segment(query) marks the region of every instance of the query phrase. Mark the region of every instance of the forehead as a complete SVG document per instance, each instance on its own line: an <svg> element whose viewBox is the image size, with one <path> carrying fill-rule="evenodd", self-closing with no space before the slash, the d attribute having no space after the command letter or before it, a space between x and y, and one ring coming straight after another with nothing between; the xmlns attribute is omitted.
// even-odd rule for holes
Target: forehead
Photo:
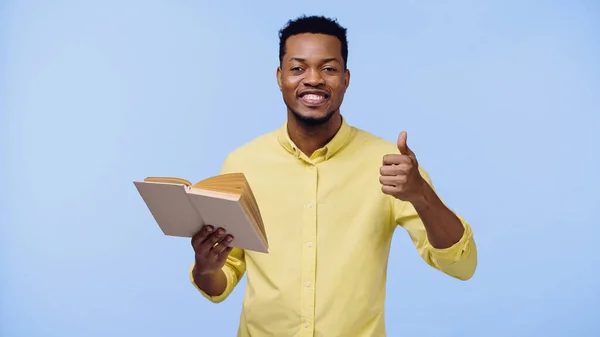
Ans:
<svg viewBox="0 0 600 337"><path fill-rule="evenodd" d="M284 60L289 60L292 58L297 58L309 60L317 60L334 58L341 62L342 62L341 48L341 43L337 37L324 34L303 33L289 37L286 41L286 52Z"/></svg>

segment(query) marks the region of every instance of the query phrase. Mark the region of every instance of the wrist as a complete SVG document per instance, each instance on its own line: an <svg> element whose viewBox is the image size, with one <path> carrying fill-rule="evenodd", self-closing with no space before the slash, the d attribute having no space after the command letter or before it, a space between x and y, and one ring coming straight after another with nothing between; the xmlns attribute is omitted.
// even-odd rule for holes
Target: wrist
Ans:
<svg viewBox="0 0 600 337"><path fill-rule="evenodd" d="M217 296L221 294L226 290L228 281L226 276L223 270L219 269L215 271L205 272L196 269L195 265L192 271L192 275L194 284L201 290L210 296Z"/></svg>
<svg viewBox="0 0 600 337"><path fill-rule="evenodd" d="M409 200L412 205L417 209L428 208L431 204L434 199L435 193L429 184L423 179L418 193L415 194L414 197Z"/></svg>
<svg viewBox="0 0 600 337"><path fill-rule="evenodd" d="M215 273L214 271L205 271L200 268L199 269L197 264L195 264L193 269L192 272L195 279L209 279L213 277Z"/></svg>

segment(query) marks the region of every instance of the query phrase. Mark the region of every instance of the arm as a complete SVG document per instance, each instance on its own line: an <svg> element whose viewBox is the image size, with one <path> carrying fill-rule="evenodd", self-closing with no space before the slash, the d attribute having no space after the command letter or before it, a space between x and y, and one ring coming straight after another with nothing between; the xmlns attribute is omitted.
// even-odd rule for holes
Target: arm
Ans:
<svg viewBox="0 0 600 337"><path fill-rule="evenodd" d="M477 265L477 250L471 227L465 220L450 210L436 194L430 179L425 171L421 169L421 174L427 185L421 201L407 202L392 198L395 222L407 231L420 256L431 266L451 276L461 280L468 280L473 276Z"/></svg>
<svg viewBox="0 0 600 337"><path fill-rule="evenodd" d="M195 285L199 289L209 296L212 297L218 296L224 293L227 287L227 277L222 269L217 271L213 274L207 274L209 275L199 273L194 262L192 269L191 280Z"/></svg>
<svg viewBox="0 0 600 337"><path fill-rule="evenodd" d="M471 228L464 220L447 208L435 192L430 179L426 171L420 168L415 154L408 146L406 141L407 137L406 132L401 132L398 138L397 147L400 153L391 153L384 156L380 179L383 193L392 196L395 223L406 229L419 253L428 264L451 276L463 280L468 280L473 276L477 263L477 251Z"/></svg>
<svg viewBox="0 0 600 337"><path fill-rule="evenodd" d="M213 273L201 275L195 268L195 262L190 269L190 280L196 289L207 299L214 303L219 303L225 300L231 293L239 282L245 272L246 265L244 259L244 251L234 247L229 254L225 263L222 268Z"/></svg>
<svg viewBox="0 0 600 337"><path fill-rule="evenodd" d="M441 249L449 248L459 242L463 236L465 229L463 224L457 216L449 209L445 205L436 193L431 185L431 182L427 179L422 195L411 202L414 208L421 219L426 230L428 239L430 243L434 248Z"/></svg>
<svg viewBox="0 0 600 337"><path fill-rule="evenodd" d="M205 297L214 303L218 303L224 301L228 297L240 280L245 272L246 268L244 257L244 251L238 248L234 248L230 247L230 251L224 262L220 261L222 267L213 272L207 273L201 271L196 268L196 262L193 263L190 269L190 280L196 289ZM220 174L236 172L233 157L231 154L226 157L221 169ZM194 249L201 252L201 248ZM215 242L209 242L211 246Z"/></svg>

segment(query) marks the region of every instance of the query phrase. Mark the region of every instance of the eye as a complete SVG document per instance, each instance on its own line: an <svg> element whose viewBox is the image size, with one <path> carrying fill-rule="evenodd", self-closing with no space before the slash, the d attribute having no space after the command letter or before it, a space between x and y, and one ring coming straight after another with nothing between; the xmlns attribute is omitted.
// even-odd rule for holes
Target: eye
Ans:
<svg viewBox="0 0 600 337"><path fill-rule="evenodd" d="M293 67L290 69L293 73L294 72L302 71L302 68L298 66L297 67Z"/></svg>
<svg viewBox="0 0 600 337"><path fill-rule="evenodd" d="M334 72L337 70L333 67L326 67L323 69L327 72Z"/></svg>

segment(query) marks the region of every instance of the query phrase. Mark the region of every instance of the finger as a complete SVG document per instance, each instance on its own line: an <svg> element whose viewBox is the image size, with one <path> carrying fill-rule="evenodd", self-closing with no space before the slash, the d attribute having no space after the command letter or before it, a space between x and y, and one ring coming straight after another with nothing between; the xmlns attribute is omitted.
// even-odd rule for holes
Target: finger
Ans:
<svg viewBox="0 0 600 337"><path fill-rule="evenodd" d="M401 176L380 176L379 180L382 185L386 186L397 187L402 185L406 183L407 179L407 177L403 175L399 175Z"/></svg>
<svg viewBox="0 0 600 337"><path fill-rule="evenodd" d="M205 225L199 232L192 237L191 243L195 250L196 250L201 247L200 246L206 239L211 232L213 231L213 227L209 225Z"/></svg>
<svg viewBox="0 0 600 337"><path fill-rule="evenodd" d="M398 154L385 154L383 158L383 165L392 165L396 164L409 163L411 162L410 158L404 155Z"/></svg>
<svg viewBox="0 0 600 337"><path fill-rule="evenodd" d="M231 235L226 235L221 241L215 244L211 250L211 253L217 255L221 254L224 250L228 248L230 243L232 242L233 238Z"/></svg>
<svg viewBox="0 0 600 337"><path fill-rule="evenodd" d="M227 246L217 257L217 263L219 264L223 264L226 262L227 258L232 250L234 248L231 246Z"/></svg>
<svg viewBox="0 0 600 337"><path fill-rule="evenodd" d="M385 165L380 168L380 174L384 176L392 176L406 174L409 172L412 167L412 164L408 163L400 163L402 164L394 165Z"/></svg>
<svg viewBox="0 0 600 337"><path fill-rule="evenodd" d="M204 258L210 256L210 252L214 245L221 240L216 230L215 232L211 233L205 240L198 244L197 248L195 248L195 253L196 251L197 256Z"/></svg>
<svg viewBox="0 0 600 337"><path fill-rule="evenodd" d="M400 190L399 188L394 186L382 185L381 189L384 194L393 195L394 195L400 192Z"/></svg>
<svg viewBox="0 0 600 337"><path fill-rule="evenodd" d="M202 256L208 256L208 254L216 242L220 241L224 235L224 229L220 228L215 230L211 233L202 241L197 241L195 248L196 253Z"/></svg>
<svg viewBox="0 0 600 337"><path fill-rule="evenodd" d="M225 230L222 228L218 228L216 231L209 236L207 238L202 245L206 245L208 248L208 250L212 249L214 245L218 242L222 240L225 235Z"/></svg>
<svg viewBox="0 0 600 337"><path fill-rule="evenodd" d="M407 144L407 133L406 131L402 131L399 135L398 137L397 144L399 150L401 154L410 155L414 155L414 154L410 149Z"/></svg>

